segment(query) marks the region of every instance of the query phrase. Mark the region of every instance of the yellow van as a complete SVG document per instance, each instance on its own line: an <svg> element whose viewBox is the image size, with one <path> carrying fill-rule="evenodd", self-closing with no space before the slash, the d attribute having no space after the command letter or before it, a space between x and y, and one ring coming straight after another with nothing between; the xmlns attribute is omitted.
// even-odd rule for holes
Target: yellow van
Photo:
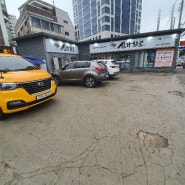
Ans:
<svg viewBox="0 0 185 185"><path fill-rule="evenodd" d="M22 57L17 55L7 54L0 54L0 121L4 118L6 114L8 114L24 110L49 100L55 96L57 92L57 87L54 81L49 73L39 68L35 65Z"/></svg>

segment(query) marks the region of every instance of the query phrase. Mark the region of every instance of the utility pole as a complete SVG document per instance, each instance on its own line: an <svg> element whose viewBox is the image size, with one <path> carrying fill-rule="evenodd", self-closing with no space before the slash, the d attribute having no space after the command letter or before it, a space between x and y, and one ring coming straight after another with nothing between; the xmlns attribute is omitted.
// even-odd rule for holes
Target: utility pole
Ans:
<svg viewBox="0 0 185 185"><path fill-rule="evenodd" d="M158 32L159 30L160 22L161 14L161 10L160 8L158 15L157 30Z"/></svg>
<svg viewBox="0 0 185 185"><path fill-rule="evenodd" d="M181 21L183 9L184 0L181 1L180 9L179 18L178 29L180 29L181 25Z"/></svg>
<svg viewBox="0 0 185 185"><path fill-rule="evenodd" d="M170 29L174 29L175 20L174 19L174 13L175 5L173 3L171 14L171 18Z"/></svg>

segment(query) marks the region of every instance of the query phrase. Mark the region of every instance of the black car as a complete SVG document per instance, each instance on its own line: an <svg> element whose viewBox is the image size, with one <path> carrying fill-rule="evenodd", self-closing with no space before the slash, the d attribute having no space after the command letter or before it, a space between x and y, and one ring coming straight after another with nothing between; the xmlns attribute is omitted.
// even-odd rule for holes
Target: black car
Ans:
<svg viewBox="0 0 185 185"><path fill-rule="evenodd" d="M74 82L79 82L83 83L86 87L90 87L90 88L94 87L98 84L107 79L108 75L107 69L106 68L103 64L95 62L96 61L76 61L74 62L70 62L60 69L55 70L52 74L53 77L56 83L56 85L60 85L61 83Z"/></svg>

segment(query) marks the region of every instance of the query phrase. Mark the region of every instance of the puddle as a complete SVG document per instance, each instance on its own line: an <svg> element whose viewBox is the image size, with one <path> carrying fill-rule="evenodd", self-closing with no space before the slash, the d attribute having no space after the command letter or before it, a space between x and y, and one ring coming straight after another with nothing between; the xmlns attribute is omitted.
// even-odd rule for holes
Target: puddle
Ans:
<svg viewBox="0 0 185 185"><path fill-rule="evenodd" d="M180 91L168 91L168 93L178 96L183 97L185 96L185 93L183 93Z"/></svg>
<svg viewBox="0 0 185 185"><path fill-rule="evenodd" d="M162 136L161 136L158 134L151 133L145 132L141 130L137 133L137 134L140 139L143 140L144 143L146 147L151 148L167 148L169 144L168 143L168 139L167 139Z"/></svg>

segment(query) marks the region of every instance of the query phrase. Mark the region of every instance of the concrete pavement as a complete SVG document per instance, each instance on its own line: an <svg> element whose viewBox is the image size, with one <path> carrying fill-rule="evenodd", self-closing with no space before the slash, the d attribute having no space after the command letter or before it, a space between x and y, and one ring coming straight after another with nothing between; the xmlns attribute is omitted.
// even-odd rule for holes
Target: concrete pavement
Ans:
<svg viewBox="0 0 185 185"><path fill-rule="evenodd" d="M35 108L16 114L10 116L5 120L0 122L0 185L185 185L185 90L184 86L176 74L158 73L134 73L132 74L121 74L119 78L102 83L99 87L91 89L76 85L72 86L68 85L63 85L58 88L58 95L56 99Z"/></svg>

